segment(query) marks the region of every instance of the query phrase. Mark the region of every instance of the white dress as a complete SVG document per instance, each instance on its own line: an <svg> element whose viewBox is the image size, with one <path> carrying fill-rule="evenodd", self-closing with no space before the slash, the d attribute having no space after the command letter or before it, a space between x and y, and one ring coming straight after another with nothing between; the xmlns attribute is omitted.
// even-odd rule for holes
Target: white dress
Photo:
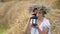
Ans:
<svg viewBox="0 0 60 34"><path fill-rule="evenodd" d="M39 27L41 30L42 32L43 30L43 28L48 28L49 30L48 34L52 34L50 32L51 26L48 19L44 18L43 19L43 20L41 24L40 23ZM38 30L35 28L31 28L31 34L39 34ZM31 20L30 23L31 24L32 24Z"/></svg>

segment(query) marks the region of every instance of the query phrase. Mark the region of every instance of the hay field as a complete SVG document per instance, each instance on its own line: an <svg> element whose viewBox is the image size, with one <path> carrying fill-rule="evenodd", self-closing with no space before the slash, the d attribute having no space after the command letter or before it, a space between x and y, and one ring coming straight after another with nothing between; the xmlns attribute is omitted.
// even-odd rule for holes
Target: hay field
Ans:
<svg viewBox="0 0 60 34"><path fill-rule="evenodd" d="M28 12L29 10L28 9L31 4L39 4L43 3L45 6L45 4L50 7L51 7L51 11L46 15L46 19L47 18L50 20L51 24L51 33L54 34L60 34L60 28L59 30L60 26L60 9L56 8L55 3L58 1L56 0L50 0L52 1L48 0L43 0L41 3L41 0L36 0L38 1L34 0L4 0L4 2L0 2L0 28L2 28L7 29L5 31L0 34L24 34L24 31L28 23L29 17L32 15L28 13L30 12ZM55 6L55 7L54 8L54 6Z"/></svg>

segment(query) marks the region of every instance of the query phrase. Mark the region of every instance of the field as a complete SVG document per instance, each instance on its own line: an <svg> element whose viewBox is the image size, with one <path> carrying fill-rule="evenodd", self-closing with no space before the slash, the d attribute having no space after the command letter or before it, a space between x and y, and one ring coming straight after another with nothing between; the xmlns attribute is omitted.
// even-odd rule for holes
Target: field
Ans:
<svg viewBox="0 0 60 34"><path fill-rule="evenodd" d="M2 0L4 1L0 0L0 34L24 34L24 31L28 23L28 21L31 15L29 12L29 8L31 5L32 4L41 4L39 5L43 4L46 5L46 6L51 8L50 12L45 15L47 19L48 18L50 20L51 24L51 34L60 34L60 2L59 4L60 1L58 0L36 0L38 1L34 0Z"/></svg>

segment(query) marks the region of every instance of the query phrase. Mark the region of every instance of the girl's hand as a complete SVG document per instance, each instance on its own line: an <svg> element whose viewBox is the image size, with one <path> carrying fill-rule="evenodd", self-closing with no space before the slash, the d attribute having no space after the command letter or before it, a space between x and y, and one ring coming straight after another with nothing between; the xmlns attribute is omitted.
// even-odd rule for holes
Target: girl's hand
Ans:
<svg viewBox="0 0 60 34"><path fill-rule="evenodd" d="M39 28L38 24L37 26L32 26L31 24L31 27L39 29Z"/></svg>

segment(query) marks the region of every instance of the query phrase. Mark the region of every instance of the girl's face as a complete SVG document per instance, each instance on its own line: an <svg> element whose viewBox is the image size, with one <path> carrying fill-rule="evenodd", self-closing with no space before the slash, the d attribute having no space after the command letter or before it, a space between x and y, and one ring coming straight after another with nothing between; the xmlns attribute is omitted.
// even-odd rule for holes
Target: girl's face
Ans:
<svg viewBox="0 0 60 34"><path fill-rule="evenodd" d="M43 11L38 10L36 11L36 15L38 18L42 18L43 17L42 12Z"/></svg>

